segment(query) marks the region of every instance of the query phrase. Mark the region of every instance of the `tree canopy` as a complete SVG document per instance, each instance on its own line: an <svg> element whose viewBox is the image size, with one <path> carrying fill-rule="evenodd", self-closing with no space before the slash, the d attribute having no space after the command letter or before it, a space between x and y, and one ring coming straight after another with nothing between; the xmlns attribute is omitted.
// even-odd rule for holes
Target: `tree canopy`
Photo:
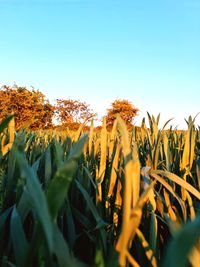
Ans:
<svg viewBox="0 0 200 267"><path fill-rule="evenodd" d="M96 119L96 114L90 107L90 105L79 100L65 99L57 99L55 105L52 105L42 92L33 88L30 90L25 87L21 87L16 85L12 86L7 86L5 85L0 87L0 122L9 115L14 113L15 119L16 129L23 128L30 128L34 130L56 127L58 129L64 129L67 127L73 130L77 129L83 123L87 128L87 125L92 119ZM132 127L133 120L139 110L128 100L115 100L107 110L106 116L107 128L111 128L113 124L117 114L119 114L125 122L129 128ZM53 123L54 117L60 124L56 126Z"/></svg>
<svg viewBox="0 0 200 267"><path fill-rule="evenodd" d="M30 129L48 128L52 126L52 119L54 111L54 108L40 91L32 89L33 90L29 90L25 87L18 87L17 85L11 86L13 87L3 85L0 89L0 120L4 119L7 116L12 113L16 114L15 115L15 119L16 129L27 127L32 128Z"/></svg>
<svg viewBox="0 0 200 267"><path fill-rule="evenodd" d="M107 109L106 119L108 128L111 128L116 118L116 116L118 113L125 122L128 127L132 127L133 120L134 118L137 114L139 110L138 108L134 107L134 105L128 100L124 100L124 99L122 100L115 100L115 101L111 103L111 108Z"/></svg>
<svg viewBox="0 0 200 267"><path fill-rule="evenodd" d="M79 124L86 123L92 119L94 119L96 115L93 111L89 106L89 104L82 102L78 100L73 100L69 99L65 100L61 99L57 99L56 111L59 121L64 124L74 124L72 123Z"/></svg>

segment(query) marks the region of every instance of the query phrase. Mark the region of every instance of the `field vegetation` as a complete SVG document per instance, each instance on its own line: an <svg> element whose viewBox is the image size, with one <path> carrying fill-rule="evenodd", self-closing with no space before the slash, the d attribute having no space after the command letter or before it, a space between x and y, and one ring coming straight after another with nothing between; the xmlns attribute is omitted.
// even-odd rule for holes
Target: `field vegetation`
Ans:
<svg viewBox="0 0 200 267"><path fill-rule="evenodd" d="M0 266L23 267L51 267L82 266L107 267L144 266L181 267L189 266L198 267L200 260L200 246L199 242L200 230L200 129L195 127L195 121L191 117L187 120L188 130L183 132L177 132L171 129L167 131L159 128L159 116L156 118L148 114L149 124L142 122L140 129L134 127L129 131L119 115L108 132L105 118L100 131L95 130L92 122L87 133L83 132L83 125L76 131L68 131L42 130L34 131L22 129L15 131L13 115L8 117L0 124L1 143L0 171Z"/></svg>

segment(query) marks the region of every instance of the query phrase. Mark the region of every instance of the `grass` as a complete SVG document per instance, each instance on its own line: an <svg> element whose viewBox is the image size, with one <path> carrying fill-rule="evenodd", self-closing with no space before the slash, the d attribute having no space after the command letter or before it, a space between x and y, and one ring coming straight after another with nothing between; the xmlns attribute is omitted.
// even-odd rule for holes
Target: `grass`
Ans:
<svg viewBox="0 0 200 267"><path fill-rule="evenodd" d="M31 132L20 130L14 134L14 124L12 115L0 124L1 143L0 174L0 266L37 267L95 266L93 267L158 266L192 266L197 267L200 261L199 237L200 185L200 130L194 126L194 120L190 117L187 122L189 130L181 132L171 130L159 129L159 116L156 118L148 114L149 122L148 128L143 121L140 129L135 128L129 133L122 119L118 117L111 132L107 132L105 120L100 133L94 131L93 123L88 134L83 134L82 127L76 132L57 133L49 131Z"/></svg>

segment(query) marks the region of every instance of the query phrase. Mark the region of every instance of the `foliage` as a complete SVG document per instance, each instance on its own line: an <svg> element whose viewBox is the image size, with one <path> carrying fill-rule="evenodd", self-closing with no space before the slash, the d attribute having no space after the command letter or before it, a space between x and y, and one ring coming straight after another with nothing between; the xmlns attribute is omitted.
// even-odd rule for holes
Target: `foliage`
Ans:
<svg viewBox="0 0 200 267"><path fill-rule="evenodd" d="M116 100L111 104L111 108L107 109L106 120L107 118L107 127L110 128L112 127L114 122L116 118L116 116L118 113L125 122L128 128L132 127L132 123L134 118L139 110L133 106L131 102L127 100Z"/></svg>
<svg viewBox="0 0 200 267"><path fill-rule="evenodd" d="M115 122L111 132L107 131L105 119L100 132L95 132L92 123L88 136L82 134L82 126L77 132L71 131L62 132L48 131L29 132L22 130L16 132L14 141L10 147L0 158L0 266L39 267L92 266L96 267L153 266L189 266L198 267L200 256L199 248L200 226L199 214L200 200L200 129L195 129L194 120L189 119L188 130L184 132L166 131L158 126L159 119L149 115L149 127L143 122L140 129L135 127L129 133L124 122L119 116ZM12 117L0 123L0 133L5 133L8 140L11 131L9 127Z"/></svg>
<svg viewBox="0 0 200 267"><path fill-rule="evenodd" d="M12 87L6 86L2 86L0 89L0 100L1 104L0 109L0 122L9 115L7 114L15 114L15 121L16 129L27 127L32 128L30 129L48 128L52 126L52 119L54 108L40 91L33 90L29 90L25 87L19 87L16 85Z"/></svg>
<svg viewBox="0 0 200 267"><path fill-rule="evenodd" d="M93 111L93 110L89 108L89 105L84 102L82 102L78 100L73 100L69 99L65 100L61 99L57 99L56 111L58 118L64 126L65 125L78 124L82 124L87 122L95 118L96 114Z"/></svg>

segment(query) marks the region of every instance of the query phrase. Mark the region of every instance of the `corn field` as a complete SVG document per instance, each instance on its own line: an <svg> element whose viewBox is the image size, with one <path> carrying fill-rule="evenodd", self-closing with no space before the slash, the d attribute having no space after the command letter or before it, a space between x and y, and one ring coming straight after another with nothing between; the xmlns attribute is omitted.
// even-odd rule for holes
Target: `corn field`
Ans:
<svg viewBox="0 0 200 267"><path fill-rule="evenodd" d="M200 129L195 126L195 120L190 117L187 122L188 131L165 130L165 126L160 130L158 117L148 115L148 126L143 119L141 128L133 128L132 132L127 131L126 126L120 117L117 117L111 132L107 132L105 119L100 132L96 132L92 122L89 133L84 134L81 127L77 132L61 132L45 131L31 132L23 130L14 131L14 121L12 115L0 124L1 147L0 158L0 267L77 267L81 266L108 267L126 267L131 266L154 267L158 266L171 267L200 266L200 138Z"/></svg>

